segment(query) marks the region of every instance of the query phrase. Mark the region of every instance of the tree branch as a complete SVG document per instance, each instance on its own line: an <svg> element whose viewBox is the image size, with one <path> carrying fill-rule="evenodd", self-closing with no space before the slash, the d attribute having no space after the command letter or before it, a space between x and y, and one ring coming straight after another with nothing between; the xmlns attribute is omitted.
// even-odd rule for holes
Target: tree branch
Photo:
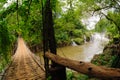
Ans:
<svg viewBox="0 0 120 80"><path fill-rule="evenodd" d="M95 11L99 11L104 9L108 9L112 7L113 6L106 6L102 7L99 8L93 10Z"/></svg>
<svg viewBox="0 0 120 80"><path fill-rule="evenodd" d="M120 2L116 0L112 0L118 4L118 6L120 7L120 4L119 4ZM120 8L119 9L120 9Z"/></svg>
<svg viewBox="0 0 120 80"><path fill-rule="evenodd" d="M120 30L119 26L116 22L115 20L114 22L114 20L103 13L101 12L106 18L114 23L120 32Z"/></svg>

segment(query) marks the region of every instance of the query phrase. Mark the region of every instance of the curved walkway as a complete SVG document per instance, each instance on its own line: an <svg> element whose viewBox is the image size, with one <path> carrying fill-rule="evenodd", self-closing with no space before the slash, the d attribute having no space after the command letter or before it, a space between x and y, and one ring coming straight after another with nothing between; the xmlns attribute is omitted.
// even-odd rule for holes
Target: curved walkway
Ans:
<svg viewBox="0 0 120 80"><path fill-rule="evenodd" d="M22 38L18 38L18 47L14 56L13 55L13 60L12 62L6 71L4 75L3 80L45 80L45 73L43 68L39 65L38 61L36 61L36 58L34 54L32 54L32 53L27 47L25 44L24 40Z"/></svg>

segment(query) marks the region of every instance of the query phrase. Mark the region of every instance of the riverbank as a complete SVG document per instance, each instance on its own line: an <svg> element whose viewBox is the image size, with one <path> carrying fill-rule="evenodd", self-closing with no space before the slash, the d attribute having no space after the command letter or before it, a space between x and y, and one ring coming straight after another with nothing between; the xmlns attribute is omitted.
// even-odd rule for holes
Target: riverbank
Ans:
<svg viewBox="0 0 120 80"><path fill-rule="evenodd" d="M91 61L91 63L95 64L95 65L109 67L109 68L113 66L113 63L116 57L116 55L113 55L114 48L111 46L115 45L113 46L117 46L114 44L110 44L106 45L106 46L101 54L96 54ZM70 79L71 80L75 80L73 79L78 80L101 80L99 79L90 77L86 75L78 73L79 72L75 72L71 70L72 71L67 71L67 74L68 80ZM120 45L120 44L116 44L119 45ZM112 47L112 50L111 48Z"/></svg>
<svg viewBox="0 0 120 80"><path fill-rule="evenodd" d="M108 48L105 49L104 47L105 51L104 49L103 53L95 55L91 61L91 63L96 64L94 65L102 66L111 67L112 63L113 60L115 56L111 55L112 53L112 49ZM108 45L107 44L107 46L108 46Z"/></svg>
<svg viewBox="0 0 120 80"><path fill-rule="evenodd" d="M120 41L118 41L114 40L113 42L107 45L104 49L102 54L96 55L94 56L91 62L99 66L104 66L109 67L120 68Z"/></svg>

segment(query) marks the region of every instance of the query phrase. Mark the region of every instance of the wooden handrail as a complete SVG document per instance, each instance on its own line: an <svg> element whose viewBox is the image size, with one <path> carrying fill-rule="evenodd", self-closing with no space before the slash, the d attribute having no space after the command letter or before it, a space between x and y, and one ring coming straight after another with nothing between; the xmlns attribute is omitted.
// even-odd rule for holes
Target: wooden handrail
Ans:
<svg viewBox="0 0 120 80"><path fill-rule="evenodd" d="M88 62L78 61L73 60L61 57L57 55L52 54L47 52L45 55L46 57L50 59L56 63L57 63L64 66L74 70L80 73L81 73L94 77L98 78L111 79L120 79L120 69L112 68L103 67L94 65L94 64Z"/></svg>

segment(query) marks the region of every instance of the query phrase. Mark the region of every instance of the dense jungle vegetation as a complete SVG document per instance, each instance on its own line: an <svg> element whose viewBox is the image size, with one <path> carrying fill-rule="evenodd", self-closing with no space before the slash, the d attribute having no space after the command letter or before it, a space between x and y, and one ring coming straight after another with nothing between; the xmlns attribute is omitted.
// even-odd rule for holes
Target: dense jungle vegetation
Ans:
<svg viewBox="0 0 120 80"><path fill-rule="evenodd" d="M110 41L109 45L114 45L119 44L120 38L120 0L49 0L51 1L52 15L54 23L55 36L57 44L57 47L61 47L71 45L71 40L75 41L78 45L80 45L84 43L84 36L88 37L87 38L87 41L89 41L90 37L94 32L98 32L101 33L106 32L106 36L110 39ZM0 73L10 61L11 57L14 53L16 49L17 44L16 43L18 36L18 35L22 35L22 37L26 40L27 44L33 52L38 52L42 51L43 43L42 39L43 39L42 33L43 27L42 22L43 24L42 17L43 13L42 12L42 8L44 7L47 0L0 0ZM87 26L91 25L89 24L91 23L87 23L87 19L91 17L95 16L97 20L97 16L99 16L99 21L94 23L96 23L94 30L93 28L89 30ZM120 62L120 52L118 51L119 52L113 55L116 56L118 61ZM115 64L119 66L120 68L120 64ZM95 62L94 62L92 63L99 64ZM110 54L109 54L107 55L112 55Z"/></svg>

